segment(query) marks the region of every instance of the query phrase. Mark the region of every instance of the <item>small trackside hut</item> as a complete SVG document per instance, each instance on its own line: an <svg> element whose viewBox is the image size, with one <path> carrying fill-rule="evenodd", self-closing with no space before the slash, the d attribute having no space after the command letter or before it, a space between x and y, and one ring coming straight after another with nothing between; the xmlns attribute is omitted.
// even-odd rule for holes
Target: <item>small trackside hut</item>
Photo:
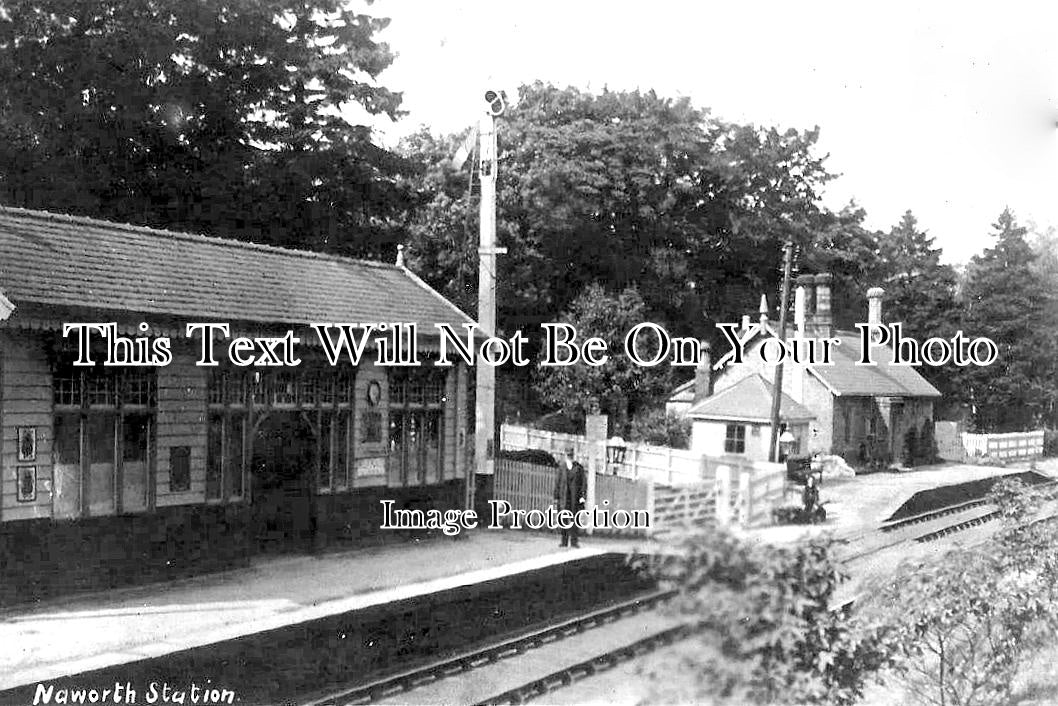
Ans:
<svg viewBox="0 0 1058 706"><path fill-rule="evenodd" d="M466 445L469 370L457 356L451 367L433 366L440 345L435 324L446 323L461 333L471 320L401 265L378 263L17 209L0 209L0 290L14 308L0 326L0 446L2 497L0 504L0 603L16 603L71 591L171 578L240 565L259 552L301 552L381 540L381 500L392 499L397 507L461 508L469 451ZM357 366L345 358L332 367L310 323L416 323L418 368L381 365L371 344ZM202 338L186 336L188 323L228 323L231 338L297 336L298 366L235 366L227 358L227 340L217 339L217 367L199 366ZM106 341L93 334L93 366L76 366L77 337L61 335L65 323L114 323L121 337L171 341L171 363L145 366L104 366Z"/></svg>

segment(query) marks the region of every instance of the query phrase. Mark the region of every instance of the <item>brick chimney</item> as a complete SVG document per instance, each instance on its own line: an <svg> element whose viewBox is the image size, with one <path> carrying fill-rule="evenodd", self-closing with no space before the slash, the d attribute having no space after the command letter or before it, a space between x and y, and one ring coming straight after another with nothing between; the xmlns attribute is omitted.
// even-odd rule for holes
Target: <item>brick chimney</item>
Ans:
<svg viewBox="0 0 1058 706"><path fill-rule="evenodd" d="M815 300L813 313L807 320L808 324L811 329L811 335L817 337L832 337L834 331L831 304L831 283L833 278L830 273L822 273L814 276Z"/></svg>
<svg viewBox="0 0 1058 706"><path fill-rule="evenodd" d="M884 290L879 287L874 287L867 290L868 308L868 324L880 325L882 322L882 303L884 296Z"/></svg>
<svg viewBox="0 0 1058 706"><path fill-rule="evenodd" d="M708 342L702 340L701 347L701 354L699 362L695 370L693 403L696 404L711 396L713 391L712 382L712 367L710 351L710 346Z"/></svg>

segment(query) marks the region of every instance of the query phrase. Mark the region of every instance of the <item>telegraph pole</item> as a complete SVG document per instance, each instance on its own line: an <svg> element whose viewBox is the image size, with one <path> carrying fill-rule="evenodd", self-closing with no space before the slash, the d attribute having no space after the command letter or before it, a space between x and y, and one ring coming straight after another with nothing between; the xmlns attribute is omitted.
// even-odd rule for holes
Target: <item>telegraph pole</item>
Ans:
<svg viewBox="0 0 1058 706"><path fill-rule="evenodd" d="M481 330L488 336L496 335L496 255L506 253L506 248L496 248L496 184L497 150L495 119L505 111L505 98L502 93L490 90L484 95L488 106L479 123L479 160L480 196L479 224L480 228L478 300L478 322ZM467 478L466 508L474 509L476 474L489 475L494 473L495 393L495 368L484 363L479 357L476 366L475 427L475 478Z"/></svg>
<svg viewBox="0 0 1058 706"><path fill-rule="evenodd" d="M777 449L779 433L783 372L783 364L781 360L776 363L771 413L771 435L769 449L769 461L774 462L778 459ZM784 255L783 278L781 292L779 328L779 340L785 344L792 260L792 254L793 246L791 241L787 240L784 247Z"/></svg>

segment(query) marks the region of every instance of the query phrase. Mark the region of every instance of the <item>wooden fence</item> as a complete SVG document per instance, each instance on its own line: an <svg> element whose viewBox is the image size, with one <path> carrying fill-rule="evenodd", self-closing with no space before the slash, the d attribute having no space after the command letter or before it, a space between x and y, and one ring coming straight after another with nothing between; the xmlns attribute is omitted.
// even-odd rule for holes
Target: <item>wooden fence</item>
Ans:
<svg viewBox="0 0 1058 706"><path fill-rule="evenodd" d="M556 468L504 459L498 459L495 466L493 499L506 501L511 504L512 508L524 510L544 510L554 502L553 496Z"/></svg>
<svg viewBox="0 0 1058 706"><path fill-rule="evenodd" d="M1004 459L1033 458L1041 456L1043 452L1044 436L1043 430L1028 432L993 434L978 434L962 433L963 448L970 457L986 457Z"/></svg>
<svg viewBox="0 0 1058 706"><path fill-rule="evenodd" d="M716 523L716 509L717 491L713 483L699 483L699 484L676 486L657 486L654 492L654 504L651 516L652 530L654 534L692 531L696 528Z"/></svg>
<svg viewBox="0 0 1058 706"><path fill-rule="evenodd" d="M655 483L651 478L632 478L601 472L588 472L587 509L595 507L611 512L622 511L633 514L644 510L649 521L649 528L596 528L595 532L602 534L652 534L688 531L711 523L732 524L747 527L768 524L771 520L771 510L782 502L785 486L785 468L780 465L734 459L709 459L702 464L716 477L706 481L673 485ZM506 459L497 459L493 499L507 501L514 510L545 511L552 504L556 468Z"/></svg>
<svg viewBox="0 0 1058 706"><path fill-rule="evenodd" d="M606 441L590 441L584 436L545 431L522 426L503 424L501 428L501 448L510 450L537 449L549 452L557 459L561 458L567 448L572 447L576 456L586 467L602 471L604 467L610 474L634 479L651 480L656 483L670 485L693 484L712 480L700 454L688 450L631 443L625 444L623 458L620 463L606 463Z"/></svg>
<svg viewBox="0 0 1058 706"><path fill-rule="evenodd" d="M993 434L982 434L960 433L958 422L939 421L934 424L938 454L944 460L960 462L972 458L1014 459L1040 457L1043 452L1044 434L1043 430L1028 432Z"/></svg>

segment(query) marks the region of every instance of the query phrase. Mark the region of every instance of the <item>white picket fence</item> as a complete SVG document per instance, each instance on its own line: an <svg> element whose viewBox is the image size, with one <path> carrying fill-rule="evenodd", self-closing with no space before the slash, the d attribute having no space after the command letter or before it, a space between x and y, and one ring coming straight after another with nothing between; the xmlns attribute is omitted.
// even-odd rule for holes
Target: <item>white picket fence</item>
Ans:
<svg viewBox="0 0 1058 706"><path fill-rule="evenodd" d="M510 450L537 449L549 452L557 459L561 458L567 448L573 447L576 458L586 466L601 470L605 467L612 474L635 479L649 479L656 483L671 485L693 484L712 480L701 455L688 450L631 443L625 443L623 459L620 463L606 464L606 443L601 441L590 441L584 436L545 431L517 425L503 424L501 428L501 448Z"/></svg>
<svg viewBox="0 0 1058 706"><path fill-rule="evenodd" d="M683 450L632 444L627 447L624 464L606 464L604 443L590 442L583 436L553 433L504 424L501 433L503 448L511 450L534 449L548 451L558 459L570 445L589 472L588 486L589 504L601 506L606 499L611 509L647 510L651 518L650 534L687 531L712 522L745 527L760 526L771 522L772 509L782 504L785 490L785 465L752 461L736 456L706 457ZM496 465L495 498L509 501L515 509L544 509L551 500L554 469L499 458Z"/></svg>
<svg viewBox="0 0 1058 706"><path fill-rule="evenodd" d="M978 434L962 433L962 444L968 456L975 457L987 457L1003 459L1032 458L1041 456L1043 452L1044 436L1043 430L1028 432L992 434Z"/></svg>

